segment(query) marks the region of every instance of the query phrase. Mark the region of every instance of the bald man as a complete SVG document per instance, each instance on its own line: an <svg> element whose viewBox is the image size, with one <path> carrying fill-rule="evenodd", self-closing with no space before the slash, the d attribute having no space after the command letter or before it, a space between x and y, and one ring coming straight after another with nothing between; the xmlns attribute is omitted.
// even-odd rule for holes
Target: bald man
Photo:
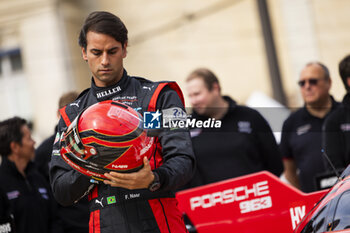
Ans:
<svg viewBox="0 0 350 233"><path fill-rule="evenodd" d="M329 113L333 111L339 105L329 93L331 86L331 79L328 68L320 62L313 62L307 64L301 71L298 83L305 105L293 113L285 120L282 130L282 136L280 145L285 169L284 174L287 179L291 184L305 192L317 191L316 176L325 172L321 149L322 145L322 126Z"/></svg>

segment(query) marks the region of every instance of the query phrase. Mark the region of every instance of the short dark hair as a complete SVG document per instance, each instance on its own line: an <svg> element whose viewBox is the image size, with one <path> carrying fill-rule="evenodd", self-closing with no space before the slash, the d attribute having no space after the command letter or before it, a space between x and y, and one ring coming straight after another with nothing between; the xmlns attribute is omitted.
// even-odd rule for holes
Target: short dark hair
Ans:
<svg viewBox="0 0 350 233"><path fill-rule="evenodd" d="M22 126L27 124L27 122L25 119L18 117L14 117L0 122L0 154L5 157L6 157L12 153L11 148L10 146L11 142L16 142L20 144L21 146L23 135L23 134L21 130Z"/></svg>
<svg viewBox="0 0 350 233"><path fill-rule="evenodd" d="M115 15L111 13L103 11L94 11L88 15L80 32L78 42L80 46L86 49L87 45L87 41L86 37L88 32L91 31L108 35L114 38L114 39L122 44L123 47L128 40L128 31L121 19Z"/></svg>
<svg viewBox="0 0 350 233"><path fill-rule="evenodd" d="M216 75L210 70L206 68L198 68L191 72L189 76L187 77L186 82L190 81L193 79L197 78L201 78L204 82L208 90L211 91L213 88L213 84L216 83L218 84L219 88L220 89L221 89L220 86L219 81Z"/></svg>
<svg viewBox="0 0 350 233"><path fill-rule="evenodd" d="M350 88L347 83L347 79L350 78L350 55L348 55L342 59L339 64L339 73L340 75L346 90L349 91L350 91Z"/></svg>
<svg viewBox="0 0 350 233"><path fill-rule="evenodd" d="M58 108L60 109L67 105L68 104L76 100L79 95L78 92L74 91L69 91L71 92L64 93L59 99Z"/></svg>
<svg viewBox="0 0 350 233"><path fill-rule="evenodd" d="M307 67L313 65L319 65L322 69L324 73L324 78L327 80L331 79L330 78L330 73L328 68L323 63L316 61L312 62L307 63L305 67Z"/></svg>

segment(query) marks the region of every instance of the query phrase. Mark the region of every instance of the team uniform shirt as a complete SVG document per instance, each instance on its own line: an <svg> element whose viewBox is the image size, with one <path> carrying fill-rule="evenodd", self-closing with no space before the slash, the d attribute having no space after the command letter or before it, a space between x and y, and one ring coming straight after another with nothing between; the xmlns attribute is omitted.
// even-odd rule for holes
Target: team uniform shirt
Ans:
<svg viewBox="0 0 350 233"><path fill-rule="evenodd" d="M34 163L35 163L38 170L49 182L49 167L48 165L51 158L52 149L52 145L54 144L55 137L57 132L56 128L58 127L56 125L55 129L55 133L49 137L47 138L36 148L35 153Z"/></svg>
<svg viewBox="0 0 350 233"><path fill-rule="evenodd" d="M90 230L88 228L89 216L89 209L88 198L84 197L76 203L70 206L62 206L57 203L57 213L62 222L61 226L65 233L86 233ZM37 167L39 172L46 178L47 182L49 182L49 167L48 165L50 160L54 142L57 131L57 125L55 128L56 133L51 136L43 141L38 147L35 152L35 158L34 162Z"/></svg>
<svg viewBox="0 0 350 233"><path fill-rule="evenodd" d="M282 128L282 133L280 146L283 158L286 159L293 159L299 172L299 180L302 192L312 192L317 190L316 177L325 172L325 168L323 160L322 150L322 127L325 120L330 113L335 110L339 103L335 102L332 97L332 106L331 111L323 118L319 118L312 115L308 112L305 106L290 115L285 121Z"/></svg>
<svg viewBox="0 0 350 233"><path fill-rule="evenodd" d="M13 216L11 212L10 204L5 192L1 189L1 185L0 187L0 232L9 233L15 232L14 231L14 225ZM1 162L1 157L0 159L0 164Z"/></svg>
<svg viewBox="0 0 350 233"><path fill-rule="evenodd" d="M191 129L191 134L193 146L197 161L197 170L195 176L191 182L186 188L202 185L265 170L269 171L277 176L281 174L283 170L283 166L281 156L273 134L269 125L266 121L256 110L243 106L237 105L231 98L224 96L225 100L230 104L227 112L221 120L221 127L197 128ZM194 112L191 118L205 121L209 117L202 116Z"/></svg>
<svg viewBox="0 0 350 233"><path fill-rule="evenodd" d="M159 155L161 159L153 157L150 161L153 171L157 173L162 187L154 192L145 189L129 190L106 185L102 182L96 184L87 177L72 169L60 156L59 142L55 142L50 166L50 176L52 188L57 201L63 205L70 205L85 195L89 193L90 205L90 233L95 232L103 233L116 232L120 233L157 232L187 232L181 214L177 208L177 203L174 192L178 187L186 183L192 176L195 162L189 132L184 130L173 130L169 132L160 132L157 138L157 150L154 156ZM87 107L100 101L109 100L118 101L135 109L142 115L151 105L160 110L176 108L184 109L178 92L171 88L176 83L156 83L142 78L129 76L125 70L122 79L115 85L103 88L97 87L92 79L91 88L83 92L77 100L66 106L58 127L58 137L62 134L68 126L64 120L72 122L79 113Z"/></svg>
<svg viewBox="0 0 350 233"><path fill-rule="evenodd" d="M15 164L3 156L0 168L0 180L1 188L5 193L10 205L10 212L14 217L15 228L17 233L45 233L60 232L59 222L57 222L53 197L50 192L49 184L45 180L38 172L32 162L30 162L25 170L26 177L19 173Z"/></svg>
<svg viewBox="0 0 350 233"><path fill-rule="evenodd" d="M324 141L324 148L328 156L335 168L342 170L348 166L350 162L350 95L349 93L344 96L341 106L333 112L329 116L325 122L323 131L324 135L323 139ZM329 171L333 171L329 163L326 163L327 168Z"/></svg>

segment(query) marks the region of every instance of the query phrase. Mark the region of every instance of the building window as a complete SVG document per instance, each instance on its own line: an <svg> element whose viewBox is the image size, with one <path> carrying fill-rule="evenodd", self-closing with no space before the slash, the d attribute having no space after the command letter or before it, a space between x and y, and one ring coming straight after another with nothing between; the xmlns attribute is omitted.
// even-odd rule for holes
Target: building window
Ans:
<svg viewBox="0 0 350 233"><path fill-rule="evenodd" d="M2 58L0 56L0 79L2 76L2 72L3 74L2 69Z"/></svg>
<svg viewBox="0 0 350 233"><path fill-rule="evenodd" d="M12 77L10 76L15 73L22 72L23 70L21 52L19 48L15 48L15 49L4 50L0 51L0 76Z"/></svg>
<svg viewBox="0 0 350 233"><path fill-rule="evenodd" d="M22 117L26 119L31 119L33 111L31 106L30 95L30 90L29 81L26 76L22 61L21 50L17 47L18 48L10 49L0 48L0 110L0 119L5 119L12 116L17 115Z"/></svg>
<svg viewBox="0 0 350 233"><path fill-rule="evenodd" d="M12 71L14 72L18 72L22 71L22 60L20 51L18 49L18 52L10 54L9 57Z"/></svg>

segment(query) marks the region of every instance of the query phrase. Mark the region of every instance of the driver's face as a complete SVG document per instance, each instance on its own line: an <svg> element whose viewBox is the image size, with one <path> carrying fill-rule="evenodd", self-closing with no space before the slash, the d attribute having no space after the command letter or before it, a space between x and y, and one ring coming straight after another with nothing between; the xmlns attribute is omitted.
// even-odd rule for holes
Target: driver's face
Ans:
<svg viewBox="0 0 350 233"><path fill-rule="evenodd" d="M127 54L126 46L127 48L127 42L123 45L112 37L108 35L91 31L87 32L87 45L86 50L82 48L83 57L88 63L90 69L92 73L96 86L100 87L104 87L113 85L117 83L121 78L123 74L123 60Z"/></svg>

